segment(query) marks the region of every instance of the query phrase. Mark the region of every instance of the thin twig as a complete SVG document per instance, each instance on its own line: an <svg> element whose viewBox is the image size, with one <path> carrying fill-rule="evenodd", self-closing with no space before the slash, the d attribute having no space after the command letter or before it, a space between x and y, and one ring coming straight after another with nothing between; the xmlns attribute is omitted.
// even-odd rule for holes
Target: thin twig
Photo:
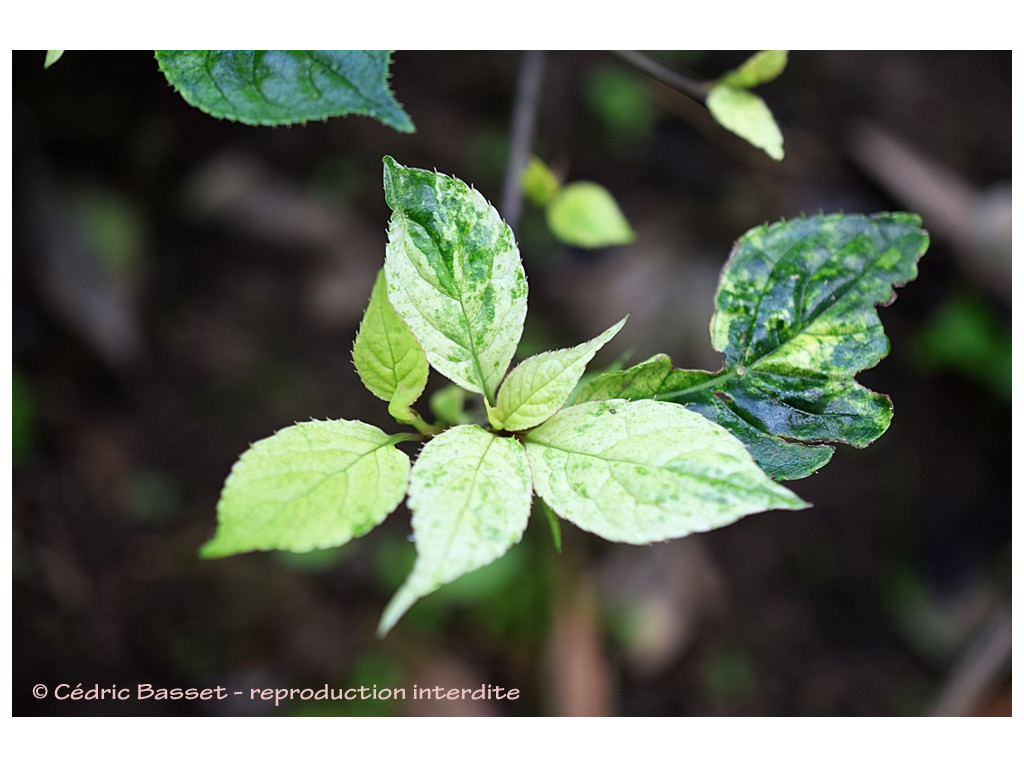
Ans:
<svg viewBox="0 0 1024 768"><path fill-rule="evenodd" d="M680 74L636 51L613 51L612 53L629 64L689 97L701 103L705 101L709 89L707 85Z"/></svg>
<svg viewBox="0 0 1024 768"><path fill-rule="evenodd" d="M503 187L501 211L507 224L514 229L517 223L521 209L521 176L528 162L531 149L544 67L544 51L525 51L521 60L512 119L511 144Z"/></svg>

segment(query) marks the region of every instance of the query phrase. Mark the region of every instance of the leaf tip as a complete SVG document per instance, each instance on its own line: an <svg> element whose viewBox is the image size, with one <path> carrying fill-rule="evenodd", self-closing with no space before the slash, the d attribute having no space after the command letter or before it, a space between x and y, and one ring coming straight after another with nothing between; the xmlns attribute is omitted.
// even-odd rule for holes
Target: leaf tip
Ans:
<svg viewBox="0 0 1024 768"><path fill-rule="evenodd" d="M414 604L418 598L416 594L403 585L388 604L382 615L376 631L377 638L383 639Z"/></svg>
<svg viewBox="0 0 1024 768"><path fill-rule="evenodd" d="M201 546L198 551L198 558L205 560L219 559L234 553L225 550L223 546L219 541L218 537L216 536Z"/></svg>

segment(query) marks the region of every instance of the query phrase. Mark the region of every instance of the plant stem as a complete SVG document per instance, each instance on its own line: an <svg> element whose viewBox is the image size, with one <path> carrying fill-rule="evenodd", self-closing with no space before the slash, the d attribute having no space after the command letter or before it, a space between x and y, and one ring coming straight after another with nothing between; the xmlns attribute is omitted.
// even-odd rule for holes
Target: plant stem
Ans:
<svg viewBox="0 0 1024 768"><path fill-rule="evenodd" d="M529 159L544 68L545 51L524 51L521 60L512 115L511 144L503 186L501 212L506 223L514 230L518 222L522 204L521 187L521 177Z"/></svg>
<svg viewBox="0 0 1024 768"><path fill-rule="evenodd" d="M703 104L707 96L709 89L708 85L680 74L636 51L613 51L612 53L627 63L643 72L689 97Z"/></svg>

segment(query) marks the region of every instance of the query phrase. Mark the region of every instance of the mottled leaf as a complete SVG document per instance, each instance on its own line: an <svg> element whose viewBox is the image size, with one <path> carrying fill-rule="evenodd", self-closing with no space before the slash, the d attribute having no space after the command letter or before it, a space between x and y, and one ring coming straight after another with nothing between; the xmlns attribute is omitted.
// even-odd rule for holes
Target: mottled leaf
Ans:
<svg viewBox="0 0 1024 768"><path fill-rule="evenodd" d="M717 84L712 87L707 96L706 105L710 113L718 123L763 151L775 160L782 160L784 156L782 135L769 108L760 97L744 89L725 84Z"/></svg>
<svg viewBox="0 0 1024 768"><path fill-rule="evenodd" d="M576 386L587 365L594 356L624 325L626 318L616 324L592 340L571 348L540 353L525 360L513 369L502 384L497 399L497 406L492 413L492 425L497 429L516 431L528 429L541 423L555 413L565 402Z"/></svg>
<svg viewBox="0 0 1024 768"><path fill-rule="evenodd" d="M716 83L742 88L751 88L763 83L768 82L778 77L786 67L788 55L786 50L770 50L759 52L748 59L739 67L726 73L717 79Z"/></svg>
<svg viewBox="0 0 1024 768"><path fill-rule="evenodd" d="M563 410L527 434L525 444L536 491L559 516L608 540L639 544L674 538L727 525L746 515L770 509L799 509L808 505L790 491L772 482L751 458L743 444L726 429L677 404L652 400L612 400L579 404Z"/></svg>
<svg viewBox="0 0 1024 768"><path fill-rule="evenodd" d="M376 396L388 402L397 413L396 417L405 422L409 408L423 392L428 378L428 366L425 354L408 327L392 308L388 299L385 277L382 269L378 274L353 347L353 362L364 385Z"/></svg>
<svg viewBox="0 0 1024 768"><path fill-rule="evenodd" d="M475 425L465 425L452 428L428 442L416 460L411 478L408 504L413 513L412 521L418 557L412 572L384 611L378 630L380 635L385 635L416 601L446 584L499 558L520 540L528 522L532 494L529 469L521 443L511 438L499 437Z"/></svg>
<svg viewBox="0 0 1024 768"><path fill-rule="evenodd" d="M733 381L726 376L699 370L675 369L668 355L660 354L626 370L600 374L581 388L574 401L579 402L620 398L635 400L654 398L680 403L728 429L743 441L760 466L777 479L796 479L808 475L828 462L835 451L831 446L793 442L778 437L749 421L727 405L722 395L708 396L717 384Z"/></svg>
<svg viewBox="0 0 1024 768"><path fill-rule="evenodd" d="M593 182L577 181L566 185L555 195L546 208L547 220L552 233L563 243L582 248L599 248L625 244L634 240L634 232L610 192L602 186Z"/></svg>
<svg viewBox="0 0 1024 768"><path fill-rule="evenodd" d="M713 347L725 354L725 367L716 373L674 369L668 357L660 355L624 371L603 374L593 380L577 395L576 402L614 397L653 398L681 403L726 427L743 440L760 465L776 479L797 479L827 463L834 449L826 443L846 443L862 448L884 433L892 418L890 400L856 383L854 375L877 364L890 348L874 305L892 302L895 288L915 278L917 261L927 248L928 238L915 215L895 213L872 216L848 215L819 216L757 227L738 240L721 278L712 325Z"/></svg>
<svg viewBox="0 0 1024 768"><path fill-rule="evenodd" d="M390 302L418 339L432 367L462 387L484 395L488 403L494 404L496 390L510 363L522 333L527 301L527 284L513 233L482 195L458 179L425 170L406 168L389 157L384 158L385 197L393 212L389 228L385 267Z"/></svg>
<svg viewBox="0 0 1024 768"><path fill-rule="evenodd" d="M156 55L159 66L168 80L188 103L215 117L233 120L252 125L285 125L351 114L369 116L401 132L413 132L414 125L388 87L390 51L288 50L215 50L157 50Z"/></svg>
<svg viewBox="0 0 1024 768"><path fill-rule="evenodd" d="M218 506L218 527L215 537L199 551L207 559L256 550L280 549L298 552L341 545L373 528L395 509L405 495L409 474L409 458L394 446L404 436L390 436L375 427L356 421L310 421L290 426L255 444L237 460L224 486Z"/></svg>

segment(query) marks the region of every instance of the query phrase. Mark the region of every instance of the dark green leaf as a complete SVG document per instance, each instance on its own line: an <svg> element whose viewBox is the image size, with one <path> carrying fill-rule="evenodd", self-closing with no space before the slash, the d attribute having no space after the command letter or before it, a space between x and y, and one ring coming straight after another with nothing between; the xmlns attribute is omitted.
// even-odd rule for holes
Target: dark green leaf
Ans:
<svg viewBox="0 0 1024 768"><path fill-rule="evenodd" d="M253 125L285 125L351 114L367 115L401 132L415 131L411 120L394 97L388 86L390 51L339 51L157 50L156 55L161 70L186 101L213 116Z"/></svg>
<svg viewBox="0 0 1024 768"><path fill-rule="evenodd" d="M878 363L890 348L874 306L893 301L893 288L916 278L916 262L927 248L928 238L915 215L899 213L868 216L830 215L760 226L740 238L722 275L711 328L714 348L725 354L726 367L717 373L674 369L668 356L660 355L624 371L608 373L594 379L577 395L576 402L615 398L641 399L650 397L680 403L727 428L743 441L761 466L776 479L794 479L808 475L831 459L833 442L864 447L885 432L893 415L889 398L864 388L852 377Z"/></svg>

